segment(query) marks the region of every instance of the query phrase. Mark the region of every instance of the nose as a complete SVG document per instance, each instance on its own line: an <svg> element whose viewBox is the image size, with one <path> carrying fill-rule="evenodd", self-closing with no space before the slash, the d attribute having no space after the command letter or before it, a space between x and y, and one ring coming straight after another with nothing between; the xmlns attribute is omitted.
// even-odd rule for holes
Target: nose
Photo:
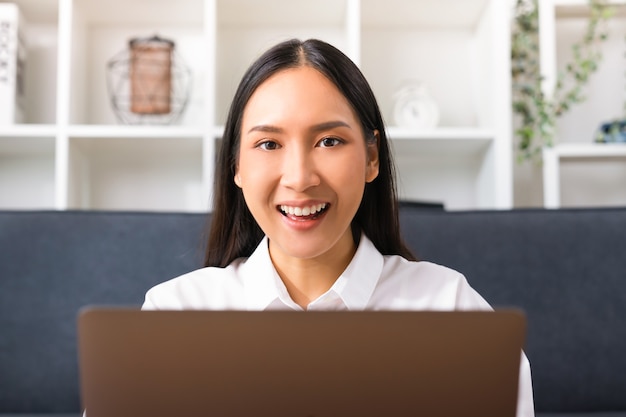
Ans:
<svg viewBox="0 0 626 417"><path fill-rule="evenodd" d="M303 192L310 188L320 184L320 177L317 170L315 159L313 153L314 151L301 146L292 147L290 151L285 153L285 157L282 163L282 167L281 184L284 186L297 192Z"/></svg>

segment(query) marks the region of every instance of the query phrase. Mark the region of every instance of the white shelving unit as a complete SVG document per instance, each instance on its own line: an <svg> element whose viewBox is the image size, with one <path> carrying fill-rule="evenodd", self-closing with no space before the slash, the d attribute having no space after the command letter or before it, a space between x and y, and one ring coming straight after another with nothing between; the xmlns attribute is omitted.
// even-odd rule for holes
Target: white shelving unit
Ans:
<svg viewBox="0 0 626 417"><path fill-rule="evenodd" d="M593 75L585 92L586 100L576 106L559 120L557 126L557 145L543 151L543 191L544 207L557 208L564 206L626 205L626 144L593 144L594 133L601 123L623 117L626 98L624 43L626 35L626 0L610 0L616 12L609 22L609 38L602 46L603 60L597 73ZM588 0L539 0L541 71L544 78L544 94L553 95L558 73L572 57L571 45L580 40L585 30L589 13Z"/></svg>
<svg viewBox="0 0 626 417"><path fill-rule="evenodd" d="M450 209L479 208L510 208L512 201L512 175L510 89L510 6L500 0L290 0L183 0L176 2L161 0L16 0L28 22L26 33L29 49L26 124L0 129L0 209L58 209L207 211L212 187L215 156L231 98L246 67L269 46L288 38L320 38L338 46L359 65L374 89L386 120L391 123L394 91L408 78L425 82L440 109L440 128L416 132L389 125L388 130L396 155L401 198L442 202ZM111 108L105 80L107 60L126 47L129 38L156 35L175 40L177 51L192 72L193 86L188 108L178 124L170 126L127 126L118 124Z"/></svg>
<svg viewBox="0 0 626 417"><path fill-rule="evenodd" d="M544 201L545 208L557 208L561 207L561 164L564 162L585 163L600 162L604 164L607 161L618 161L623 164L626 164L626 147L622 144L593 144L571 143L564 143L553 147L544 149L543 154ZM623 193L626 189L623 183L617 191ZM619 200L614 204L620 204Z"/></svg>

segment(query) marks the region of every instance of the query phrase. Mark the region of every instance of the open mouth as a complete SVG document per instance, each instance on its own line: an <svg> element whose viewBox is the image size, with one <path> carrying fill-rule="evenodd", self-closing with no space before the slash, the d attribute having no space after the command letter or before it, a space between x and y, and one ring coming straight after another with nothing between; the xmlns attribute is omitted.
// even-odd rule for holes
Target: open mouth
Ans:
<svg viewBox="0 0 626 417"><path fill-rule="evenodd" d="M302 207L295 207L291 206L283 205L278 206L278 210L285 216L295 220L312 220L318 218L326 212L331 204L325 203L321 203L319 204Z"/></svg>

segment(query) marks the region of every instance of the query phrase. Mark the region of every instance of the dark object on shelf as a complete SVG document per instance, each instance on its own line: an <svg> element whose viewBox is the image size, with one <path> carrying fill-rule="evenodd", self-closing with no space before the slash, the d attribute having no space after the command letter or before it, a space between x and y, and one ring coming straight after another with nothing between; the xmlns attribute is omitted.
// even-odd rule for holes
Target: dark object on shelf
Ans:
<svg viewBox="0 0 626 417"><path fill-rule="evenodd" d="M626 118L621 120L617 120L601 124L596 133L595 138L595 143L626 143Z"/></svg>
<svg viewBox="0 0 626 417"><path fill-rule="evenodd" d="M113 109L119 121L128 124L172 124L182 115L186 107L191 89L191 71L182 61L175 51L175 42L155 36L148 38L134 38L129 41L129 48L122 51L115 56L108 62L107 83Z"/></svg>
<svg viewBox="0 0 626 417"><path fill-rule="evenodd" d="M409 209L416 209L437 210L445 210L444 202L429 201L419 200L399 200L399 208L402 209L404 208Z"/></svg>

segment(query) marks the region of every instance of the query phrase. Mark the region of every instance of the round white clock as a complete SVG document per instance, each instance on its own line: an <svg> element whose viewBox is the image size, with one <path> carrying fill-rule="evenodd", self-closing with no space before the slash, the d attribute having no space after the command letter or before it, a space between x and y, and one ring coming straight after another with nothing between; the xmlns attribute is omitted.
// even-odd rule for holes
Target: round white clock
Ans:
<svg viewBox="0 0 626 417"><path fill-rule="evenodd" d="M393 114L395 124L400 127L418 129L424 129L436 127L439 121L439 110L437 105L430 95L425 85L420 82L412 82L406 84L394 94L395 101Z"/></svg>

